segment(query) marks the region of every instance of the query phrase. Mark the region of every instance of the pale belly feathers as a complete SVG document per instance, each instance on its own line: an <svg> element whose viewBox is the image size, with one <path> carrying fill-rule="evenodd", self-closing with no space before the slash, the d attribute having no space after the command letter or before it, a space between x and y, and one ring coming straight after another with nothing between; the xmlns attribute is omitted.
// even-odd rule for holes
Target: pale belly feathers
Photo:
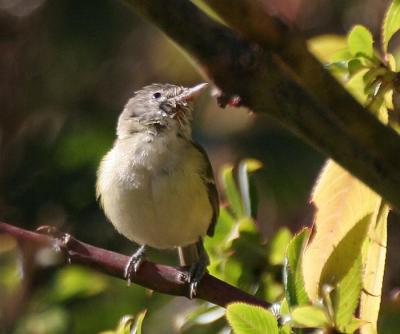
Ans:
<svg viewBox="0 0 400 334"><path fill-rule="evenodd" d="M160 136L154 137L144 134L137 134L141 138L119 140L103 159L98 172L97 191L106 215L118 231L129 239L140 244L162 249L188 245L197 241L206 234L212 218L212 208L208 197L207 188L204 184L200 173L205 169L205 163L200 153L188 142L176 137Z"/></svg>

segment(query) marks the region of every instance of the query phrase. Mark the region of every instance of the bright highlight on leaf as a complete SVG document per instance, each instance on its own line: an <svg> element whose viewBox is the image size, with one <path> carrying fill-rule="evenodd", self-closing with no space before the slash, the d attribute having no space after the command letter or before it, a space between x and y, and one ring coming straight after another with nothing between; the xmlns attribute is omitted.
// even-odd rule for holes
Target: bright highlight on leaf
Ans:
<svg viewBox="0 0 400 334"><path fill-rule="evenodd" d="M262 167L262 163L260 161L253 159L247 159L242 161L241 161L238 167L238 180L241 197L243 205L244 214L248 216L255 217L257 210L257 199L255 195L254 185L252 183L250 177L250 173L254 172Z"/></svg>
<svg viewBox="0 0 400 334"><path fill-rule="evenodd" d="M242 217L244 214L244 210L240 194L235 182L233 174L233 166L224 166L222 172L222 182L224 187L225 193L230 205L231 210L232 210L236 217Z"/></svg>
<svg viewBox="0 0 400 334"><path fill-rule="evenodd" d="M298 305L303 305L309 303L309 299L305 290L302 266L302 257L304 249L310 235L310 229L304 229L291 240L287 248L286 261L284 268L284 281L286 298L291 308Z"/></svg>
<svg viewBox="0 0 400 334"><path fill-rule="evenodd" d="M342 279L334 290L331 295L332 299L334 314L334 318L337 328L344 332L348 332L346 330L352 323L354 319L353 316L359 301L362 286L361 282L362 276L362 268L361 255L354 262L351 268Z"/></svg>
<svg viewBox="0 0 400 334"><path fill-rule="evenodd" d="M286 253L286 249L292 237L292 234L288 228L284 227L277 231L273 237L268 244L268 260L271 265L282 265L284 261Z"/></svg>
<svg viewBox="0 0 400 334"><path fill-rule="evenodd" d="M272 313L261 307L247 304L243 303L233 303L228 306L226 312L226 316L235 334L279 334L277 319L272 315Z"/></svg>
<svg viewBox="0 0 400 334"><path fill-rule="evenodd" d="M301 306L297 307L293 310L291 314L292 320L293 325L297 327L310 328L323 328L331 326L331 322L328 315L324 309L320 307L316 306L309 305L307 306Z"/></svg>
<svg viewBox="0 0 400 334"><path fill-rule="evenodd" d="M400 28L400 0L394 0L389 7L386 13L382 29L382 31L383 49L385 53L387 53L388 45L390 41L390 40L393 36Z"/></svg>
<svg viewBox="0 0 400 334"><path fill-rule="evenodd" d="M374 56L373 43L373 39L372 35L368 29L361 25L355 25L351 31L348 36L348 46L350 51L353 56L363 55L369 58L373 58Z"/></svg>

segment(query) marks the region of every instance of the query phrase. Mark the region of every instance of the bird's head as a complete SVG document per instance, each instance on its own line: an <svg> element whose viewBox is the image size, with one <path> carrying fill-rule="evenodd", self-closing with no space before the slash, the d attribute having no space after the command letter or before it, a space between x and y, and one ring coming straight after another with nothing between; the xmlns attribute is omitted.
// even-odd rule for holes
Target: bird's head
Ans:
<svg viewBox="0 0 400 334"><path fill-rule="evenodd" d="M164 131L175 131L179 134L186 137L190 137L191 133L191 125L193 105L194 100L202 93L207 85L206 83L202 83L190 88L168 84L154 84L147 86L136 92L126 105L118 120L117 134L120 139L129 137L138 132L147 131L157 133Z"/></svg>

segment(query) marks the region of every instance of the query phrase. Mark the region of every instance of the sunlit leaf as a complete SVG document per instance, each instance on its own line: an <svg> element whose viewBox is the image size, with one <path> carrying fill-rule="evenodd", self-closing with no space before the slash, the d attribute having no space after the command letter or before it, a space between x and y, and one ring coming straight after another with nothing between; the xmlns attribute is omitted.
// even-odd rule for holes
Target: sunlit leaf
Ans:
<svg viewBox="0 0 400 334"><path fill-rule="evenodd" d="M292 327L289 325L286 324L282 326L279 329L279 334L291 334L292 332Z"/></svg>
<svg viewBox="0 0 400 334"><path fill-rule="evenodd" d="M341 281L353 266L356 259L361 256L361 249L367 234L371 221L371 214L369 214L364 217L351 228L339 243L338 243L325 264L322 271L319 284L321 289L323 285L328 284L334 286Z"/></svg>
<svg viewBox="0 0 400 334"><path fill-rule="evenodd" d="M343 331L349 327L354 317L353 315L357 307L360 296L362 284L361 285L362 273L361 253L347 273L338 284L331 294L334 311L334 318L336 326Z"/></svg>
<svg viewBox="0 0 400 334"><path fill-rule="evenodd" d="M233 285L237 286L240 278L244 269L242 264L237 261L236 259L230 258L228 260L227 259L223 268L223 272L222 279L227 282Z"/></svg>
<svg viewBox="0 0 400 334"><path fill-rule="evenodd" d="M387 218L389 211L389 207L383 203L382 203L375 216L368 235L369 237L365 248L364 259L365 267L363 273L363 290L361 294L360 308L359 317L363 320L369 323L361 328L361 333L366 334L373 333L377 328L377 322L380 306L382 290L382 286L384 271L386 254L387 238Z"/></svg>
<svg viewBox="0 0 400 334"><path fill-rule="evenodd" d="M343 50L347 48L346 39L342 36L329 34L331 35L321 35L311 38L307 41L307 45L309 49L321 62L326 63L334 61L337 61L350 58L351 56L347 58L345 57L341 57L337 60L331 60L332 55ZM344 53L341 54L344 55Z"/></svg>
<svg viewBox="0 0 400 334"><path fill-rule="evenodd" d="M373 58L374 54L373 45L373 39L372 35L368 29L361 25L356 25L350 32L347 39L348 45L350 51L353 56L357 56L361 55L366 56L369 58Z"/></svg>
<svg viewBox="0 0 400 334"><path fill-rule="evenodd" d="M354 58L347 47L344 49L342 49L330 55L329 60L333 63L341 62L345 64L351 59Z"/></svg>
<svg viewBox="0 0 400 334"><path fill-rule="evenodd" d="M230 208L237 218L244 216L245 214L240 193L235 182L233 174L233 166L225 166L222 170L222 182L224 187L224 191L229 203Z"/></svg>
<svg viewBox="0 0 400 334"><path fill-rule="evenodd" d="M350 76L352 76L359 72L360 71L365 68L359 59L353 59L348 62L348 71Z"/></svg>
<svg viewBox="0 0 400 334"><path fill-rule="evenodd" d="M303 256L303 272L306 290L310 298L314 301L318 299L319 285L321 274L325 265L332 253L341 241L362 218L374 213L380 202L380 197L365 185L338 165L332 161L329 161L324 168L317 182L312 195L312 201L316 208L316 212L314 220L314 227L316 231L314 236L307 246Z"/></svg>
<svg viewBox="0 0 400 334"><path fill-rule="evenodd" d="M127 333L125 334L142 334L142 327L145 316L147 311L145 310L141 312L136 316L136 320L133 328ZM122 333L120 334L124 334L126 333Z"/></svg>
<svg viewBox="0 0 400 334"><path fill-rule="evenodd" d="M396 64L396 60L392 53L387 53L386 55L387 63L389 67L390 70L394 72L399 71L398 65L397 67ZM399 64L400 66L400 61Z"/></svg>
<svg viewBox="0 0 400 334"><path fill-rule="evenodd" d="M254 186L251 182L249 174L261 168L263 164L257 160L253 159L245 159L240 162L238 168L238 179L240 192L243 205L244 213L248 216L256 217L257 208L257 202L256 193L252 187Z"/></svg>
<svg viewBox="0 0 400 334"><path fill-rule="evenodd" d="M386 13L382 29L382 37L383 49L386 54L388 46L390 40L393 36L400 28L400 0L393 0Z"/></svg>
<svg viewBox="0 0 400 334"><path fill-rule="evenodd" d="M355 331L368 324L366 322L362 320L357 318L353 318L349 324L342 329L342 332L348 334L346 333L351 334L355 332Z"/></svg>
<svg viewBox="0 0 400 334"><path fill-rule="evenodd" d="M288 303L286 298L285 298L281 301L280 306L280 314L283 315L288 315L290 312L289 304Z"/></svg>
<svg viewBox="0 0 400 334"><path fill-rule="evenodd" d="M367 69L363 69L348 79L346 86L347 89L352 95L359 103L364 105L366 102L368 97L364 90L365 87L364 76L368 70Z"/></svg>
<svg viewBox="0 0 400 334"><path fill-rule="evenodd" d="M225 208L221 207L217 223L215 227L214 234L211 238L205 238L204 243L206 248L208 252L212 253L217 252L217 253L225 249L230 247L231 241L239 236L237 227L235 228L237 224L233 216Z"/></svg>
<svg viewBox="0 0 400 334"><path fill-rule="evenodd" d="M291 231L288 228L284 227L279 229L268 243L268 260L270 264L275 265L282 265L284 261L288 245L292 237Z"/></svg>
<svg viewBox="0 0 400 334"><path fill-rule="evenodd" d="M309 305L305 306L299 306L293 309L291 313L291 317L292 319L291 323L296 327L309 328L324 328L330 326L331 322L326 312L322 307Z"/></svg>
<svg viewBox="0 0 400 334"><path fill-rule="evenodd" d="M284 269L284 281L286 297L288 304L292 307L309 303L309 299L305 290L302 267L302 257L305 246L310 234L309 229L304 229L300 233L295 236L288 245L286 259Z"/></svg>
<svg viewBox="0 0 400 334"><path fill-rule="evenodd" d="M276 318L272 314L272 313L261 307L247 304L243 303L233 303L228 306L226 312L226 316L235 334L278 334L278 324Z"/></svg>

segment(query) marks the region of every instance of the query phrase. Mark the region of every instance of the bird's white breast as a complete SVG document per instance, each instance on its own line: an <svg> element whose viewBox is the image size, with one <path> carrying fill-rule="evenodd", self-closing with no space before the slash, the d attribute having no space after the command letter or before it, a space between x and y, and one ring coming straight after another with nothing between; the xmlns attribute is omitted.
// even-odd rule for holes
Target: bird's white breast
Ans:
<svg viewBox="0 0 400 334"><path fill-rule="evenodd" d="M137 133L135 137L118 140L102 161L98 172L97 191L106 214L109 219L119 232L128 238L140 244L144 244L157 248L168 248L187 245L193 243L206 234L212 215L212 209L208 197L207 188L204 184L200 172L205 169L205 161L201 154L187 141L171 133L154 136L147 133Z"/></svg>

